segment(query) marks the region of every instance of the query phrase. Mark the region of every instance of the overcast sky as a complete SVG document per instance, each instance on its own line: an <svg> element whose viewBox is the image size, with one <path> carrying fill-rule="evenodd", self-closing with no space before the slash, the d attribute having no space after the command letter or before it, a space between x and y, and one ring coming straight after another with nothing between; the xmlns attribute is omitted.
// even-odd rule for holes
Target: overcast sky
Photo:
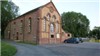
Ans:
<svg viewBox="0 0 100 56"><path fill-rule="evenodd" d="M63 12L73 11L82 13L82 14L87 16L87 17L90 21L90 29L93 29L95 25L96 26L100 26L100 0L52 0L54 4L61 15ZM19 0L21 1L17 0L12 0L12 2L13 2L18 6L19 6L20 9L19 12L21 15L24 14L24 13L36 8L49 2L51 0Z"/></svg>

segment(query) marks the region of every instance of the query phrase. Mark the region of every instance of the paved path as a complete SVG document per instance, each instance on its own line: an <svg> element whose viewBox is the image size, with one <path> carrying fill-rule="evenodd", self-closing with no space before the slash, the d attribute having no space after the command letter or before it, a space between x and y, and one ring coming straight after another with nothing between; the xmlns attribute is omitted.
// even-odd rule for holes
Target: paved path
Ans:
<svg viewBox="0 0 100 56"><path fill-rule="evenodd" d="M57 44L43 45L39 45L35 46L27 44L16 43L14 42L9 42L13 45L16 46L16 47L18 50L15 56L99 56L100 54L100 43L86 43L88 42L77 44Z"/></svg>

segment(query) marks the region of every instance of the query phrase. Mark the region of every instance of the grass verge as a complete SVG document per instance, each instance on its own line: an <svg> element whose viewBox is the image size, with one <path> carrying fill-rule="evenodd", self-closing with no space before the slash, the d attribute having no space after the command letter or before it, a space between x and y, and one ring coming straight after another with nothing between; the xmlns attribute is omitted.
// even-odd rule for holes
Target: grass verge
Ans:
<svg viewBox="0 0 100 56"><path fill-rule="evenodd" d="M92 38L88 41L91 42L96 42L100 43L100 40L94 39L96 38Z"/></svg>
<svg viewBox="0 0 100 56"><path fill-rule="evenodd" d="M17 51L17 49L13 46L7 43L2 41L1 44L1 56L14 56L14 55Z"/></svg>
<svg viewBox="0 0 100 56"><path fill-rule="evenodd" d="M16 43L22 43L26 44L37 45L36 43L32 43L28 42L27 42L20 41Z"/></svg>

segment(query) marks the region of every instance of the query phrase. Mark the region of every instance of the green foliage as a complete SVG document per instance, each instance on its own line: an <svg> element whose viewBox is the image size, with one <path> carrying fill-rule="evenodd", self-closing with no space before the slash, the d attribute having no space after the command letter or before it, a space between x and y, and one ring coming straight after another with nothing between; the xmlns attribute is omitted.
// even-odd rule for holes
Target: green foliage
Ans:
<svg viewBox="0 0 100 56"><path fill-rule="evenodd" d="M29 44L33 45L37 45L37 43L36 43L31 42L33 43L29 42L25 41L27 42L19 41L17 43Z"/></svg>
<svg viewBox="0 0 100 56"><path fill-rule="evenodd" d="M16 6L13 2L9 1L1 1L1 34L4 35L4 31L7 25L11 20L17 16L18 16L18 8L19 10L18 6Z"/></svg>
<svg viewBox="0 0 100 56"><path fill-rule="evenodd" d="M86 37L88 35L89 27L89 21L86 16L81 14L82 13L70 12L64 12L62 15L62 28L67 32L68 32L72 33L73 37Z"/></svg>
<svg viewBox="0 0 100 56"><path fill-rule="evenodd" d="M100 39L100 27L94 27L94 28L91 32L90 30L89 36L91 37L95 37L96 39Z"/></svg>
<svg viewBox="0 0 100 56"><path fill-rule="evenodd" d="M16 52L17 51L15 47L8 44L9 43L1 42L1 56L13 56Z"/></svg>

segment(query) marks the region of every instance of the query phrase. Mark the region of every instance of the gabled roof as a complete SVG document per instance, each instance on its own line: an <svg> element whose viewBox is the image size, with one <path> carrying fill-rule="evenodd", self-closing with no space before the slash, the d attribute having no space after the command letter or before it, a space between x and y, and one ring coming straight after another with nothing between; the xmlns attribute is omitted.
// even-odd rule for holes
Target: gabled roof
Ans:
<svg viewBox="0 0 100 56"><path fill-rule="evenodd" d="M50 1L53 5L60 17L60 14L52 1Z"/></svg>
<svg viewBox="0 0 100 56"><path fill-rule="evenodd" d="M52 3L52 4L56 10L60 17L60 14L56 8L53 2L51 1L46 4L40 7L44 7L49 4Z"/></svg>
<svg viewBox="0 0 100 56"><path fill-rule="evenodd" d="M42 8L51 3L52 3L54 7L59 15L60 16L59 12L58 11L52 1L51 1L46 4L36 8L29 11L23 14L12 20L12 21L18 19L18 18L23 16L29 13L37 11L39 8Z"/></svg>

